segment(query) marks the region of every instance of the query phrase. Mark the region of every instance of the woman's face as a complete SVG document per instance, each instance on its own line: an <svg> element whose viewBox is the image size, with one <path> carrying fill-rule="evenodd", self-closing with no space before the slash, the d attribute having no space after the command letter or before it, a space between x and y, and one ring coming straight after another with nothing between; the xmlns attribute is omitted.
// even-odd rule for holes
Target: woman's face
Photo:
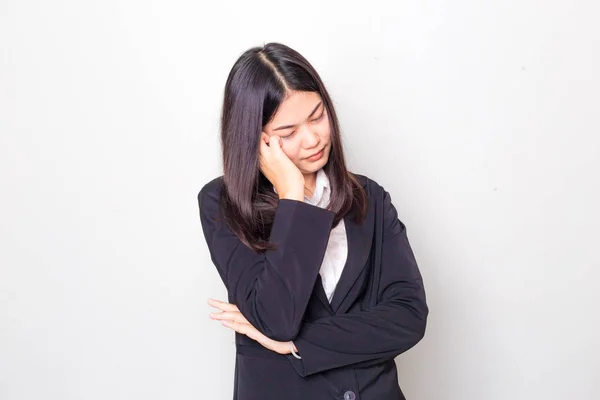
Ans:
<svg viewBox="0 0 600 400"><path fill-rule="evenodd" d="M281 139L283 151L300 170L304 174L310 174L316 172L326 164L329 156L331 147L330 134L330 126L328 116L320 95L316 92L292 91L280 106L272 119L263 129L268 136L278 135Z"/></svg>

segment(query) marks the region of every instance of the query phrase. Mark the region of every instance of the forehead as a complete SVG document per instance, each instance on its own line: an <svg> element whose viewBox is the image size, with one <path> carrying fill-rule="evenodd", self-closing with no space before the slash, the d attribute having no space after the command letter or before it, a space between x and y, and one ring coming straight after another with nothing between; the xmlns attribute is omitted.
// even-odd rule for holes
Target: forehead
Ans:
<svg viewBox="0 0 600 400"><path fill-rule="evenodd" d="M271 121L270 125L282 125L299 123L305 120L310 114L314 110L315 106L321 102L321 96L316 92L292 91L280 105L277 111Z"/></svg>

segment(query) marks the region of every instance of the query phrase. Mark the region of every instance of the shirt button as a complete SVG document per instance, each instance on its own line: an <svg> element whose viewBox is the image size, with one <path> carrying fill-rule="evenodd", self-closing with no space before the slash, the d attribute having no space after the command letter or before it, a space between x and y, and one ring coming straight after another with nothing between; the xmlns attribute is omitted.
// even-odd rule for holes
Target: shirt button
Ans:
<svg viewBox="0 0 600 400"><path fill-rule="evenodd" d="M355 400L356 397L354 392L352 391L346 391L344 394L344 400Z"/></svg>

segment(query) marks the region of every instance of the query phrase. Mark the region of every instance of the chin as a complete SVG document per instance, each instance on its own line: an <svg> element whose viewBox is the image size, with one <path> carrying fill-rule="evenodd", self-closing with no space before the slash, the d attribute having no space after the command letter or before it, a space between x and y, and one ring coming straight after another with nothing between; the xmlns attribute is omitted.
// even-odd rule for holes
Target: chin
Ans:
<svg viewBox="0 0 600 400"><path fill-rule="evenodd" d="M302 169L307 173L315 173L326 165L328 161L328 155L324 155L321 159L315 162L309 162L304 165Z"/></svg>

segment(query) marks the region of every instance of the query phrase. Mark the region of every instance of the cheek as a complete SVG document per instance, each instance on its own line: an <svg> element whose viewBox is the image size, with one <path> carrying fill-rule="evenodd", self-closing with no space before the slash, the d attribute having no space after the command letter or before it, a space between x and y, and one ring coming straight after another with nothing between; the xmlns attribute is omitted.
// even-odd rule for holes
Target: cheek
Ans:
<svg viewBox="0 0 600 400"><path fill-rule="evenodd" d="M331 142L331 133L329 128L327 128L320 131L319 134L321 141L324 143L330 144Z"/></svg>
<svg viewBox="0 0 600 400"><path fill-rule="evenodd" d="M320 135L322 139L326 139L329 141L331 134L331 130L328 118L326 118L322 123L319 130Z"/></svg>
<svg viewBox="0 0 600 400"><path fill-rule="evenodd" d="M292 143L284 143L283 147L283 151L286 155L290 159L295 162L299 157L299 148L296 144Z"/></svg>

